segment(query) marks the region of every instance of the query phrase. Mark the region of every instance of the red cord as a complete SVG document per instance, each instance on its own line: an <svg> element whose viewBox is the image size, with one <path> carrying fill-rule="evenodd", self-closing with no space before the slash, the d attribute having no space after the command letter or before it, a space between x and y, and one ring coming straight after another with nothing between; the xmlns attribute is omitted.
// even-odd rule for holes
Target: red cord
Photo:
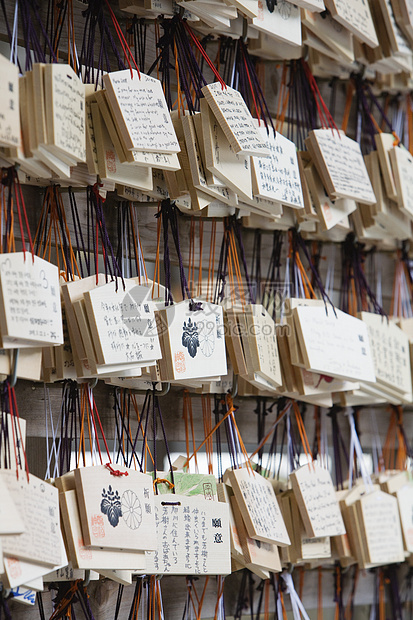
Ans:
<svg viewBox="0 0 413 620"><path fill-rule="evenodd" d="M216 68L210 59L205 50L198 39L195 35L192 30L186 22L184 22L184 26L187 31L191 37L198 49L212 71L217 79L220 83L222 87L222 90L226 89L227 87L224 81L219 74Z"/></svg>
<svg viewBox="0 0 413 620"><path fill-rule="evenodd" d="M126 59L130 70L132 79L133 79L133 70L129 58L131 58L136 69L137 70L139 79L141 79L141 75L136 61L124 36L120 26L114 13L108 1L109 0L104 0L108 8L120 42Z"/></svg>
<svg viewBox="0 0 413 620"><path fill-rule="evenodd" d="M111 464L109 463L108 462L105 466L110 472L113 476L118 476L116 477L123 476L127 476L130 474L127 472L123 472L119 470L114 470Z"/></svg>
<svg viewBox="0 0 413 620"><path fill-rule="evenodd" d="M259 124L261 124L261 121L259 111L257 106L253 88L246 60L245 55L243 57L245 68L247 73L248 81L249 83L252 96L254 105L256 111L257 117Z"/></svg>

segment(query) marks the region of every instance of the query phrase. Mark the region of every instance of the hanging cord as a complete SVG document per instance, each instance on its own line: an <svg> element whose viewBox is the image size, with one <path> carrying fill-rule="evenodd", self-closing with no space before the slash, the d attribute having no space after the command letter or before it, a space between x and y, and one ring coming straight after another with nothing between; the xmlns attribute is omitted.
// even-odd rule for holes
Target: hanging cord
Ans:
<svg viewBox="0 0 413 620"><path fill-rule="evenodd" d="M121 279L123 288L125 289L125 282L120 268L115 257L114 251L110 240L106 224L103 207L103 200L100 195L98 185L88 186L87 190L88 226L88 239L92 238L93 247L93 251L95 258L95 271L97 279L99 270L98 257L99 236L101 242L106 280L107 282L109 278L116 281L116 286L115 290L117 293L118 287L118 278ZM90 218L90 228L89 225L89 216Z"/></svg>
<svg viewBox="0 0 413 620"><path fill-rule="evenodd" d="M49 261L56 262L59 271L64 277L66 281L74 279L76 275L80 277L80 271L77 262L72 244L61 192L58 186L54 185L46 188L43 203L42 210L33 242L36 254Z"/></svg>
<svg viewBox="0 0 413 620"><path fill-rule="evenodd" d="M82 13L85 19L81 51L79 61L81 66L84 66L84 83L93 83L97 88L104 71L111 72L110 54L116 58L118 70L124 70L128 68L134 78L133 65L137 72L138 79L140 79L140 74L138 66L115 15L108 1L102 2L98 0L88 0L87 9ZM105 12L105 4L115 32L115 38L112 34ZM95 48L95 41L100 37L100 45L97 55ZM116 37L124 55L123 61L115 39ZM96 68L95 59L96 55L98 59ZM99 37L96 36L99 30Z"/></svg>
<svg viewBox="0 0 413 620"><path fill-rule="evenodd" d="M1 3L9 40L12 50L12 54L11 61L18 65L20 74L32 69L33 62L47 62L46 54L49 54L49 62L58 62L46 29L40 16L39 6L27 0L20 0L15 4L16 8L14 16L14 22L13 33L12 32L9 25L4 0ZM18 32L22 34L23 44L23 48L25 52L25 63L23 72L15 51L16 39L13 43L13 34Z"/></svg>
<svg viewBox="0 0 413 620"><path fill-rule="evenodd" d="M340 428L338 421L338 415L342 409L334 405L329 411L327 415L331 418L332 431L333 451L335 485L338 490L344 488L344 482L345 478L343 472L343 462L348 465L349 461L349 456L347 450Z"/></svg>
<svg viewBox="0 0 413 620"><path fill-rule="evenodd" d="M316 299L315 288L319 292L324 303L327 313L327 302L333 310L336 315L335 307L327 293L318 271L318 267L314 263L308 250L307 246L300 233L295 229L290 229L289 233L290 245L290 250L289 255L292 260L295 282L300 282L300 288L304 295L300 294L298 286L295 286L295 296L300 297L304 296L305 298ZM310 271L313 283L309 279L306 272L300 257L300 252L304 255Z"/></svg>
<svg viewBox="0 0 413 620"><path fill-rule="evenodd" d="M3 234L2 245L3 251L11 252L15 251L14 230L14 211L17 210L19 229L24 260L26 260L26 246L25 229L27 234L30 251L32 255L32 259L34 262L34 248L26 211L24 198L16 167L12 166L1 171L1 181L6 191L5 205L6 209L3 212L4 227L2 221L2 230Z"/></svg>
<svg viewBox="0 0 413 620"><path fill-rule="evenodd" d="M383 453L384 465L386 469L393 469L404 470L408 468L408 463L412 461L413 455L404 426L403 417L403 410L401 406L391 405L389 409L391 414L388 428L383 448Z"/></svg>
<svg viewBox="0 0 413 620"><path fill-rule="evenodd" d="M180 280L182 299L188 298L190 301L189 307L190 311L202 310L202 304L193 300L190 293L185 272L181 251L178 221L178 215L179 211L174 203L169 200L162 201L160 210L155 217L162 217L162 222L164 238L164 258L165 280L165 306L173 304L173 299L171 289L171 263L169 245L169 227L171 230L172 235L179 263Z"/></svg>
<svg viewBox="0 0 413 620"><path fill-rule="evenodd" d="M405 242L403 242L401 249L397 251L397 255L395 265L395 272L393 282L390 315L394 317L405 318L409 318L413 317L413 289L409 265L409 260Z"/></svg>
<svg viewBox="0 0 413 620"><path fill-rule="evenodd" d="M342 245L342 273L340 297L340 308L344 311L354 316L361 310L373 312L382 316L387 316L382 308L379 304L374 293L370 287L365 274L365 262L367 254L364 249L364 245L356 241L354 233L349 233Z"/></svg>

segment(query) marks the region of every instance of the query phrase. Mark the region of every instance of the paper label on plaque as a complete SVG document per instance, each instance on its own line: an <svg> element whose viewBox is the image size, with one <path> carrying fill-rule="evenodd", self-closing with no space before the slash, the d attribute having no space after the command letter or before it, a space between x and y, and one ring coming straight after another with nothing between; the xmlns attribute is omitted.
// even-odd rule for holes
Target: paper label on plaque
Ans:
<svg viewBox="0 0 413 620"><path fill-rule="evenodd" d="M151 290L147 287L137 285L133 282L124 279L125 289L120 278L116 283L114 281L85 293L84 298L91 328L98 338L94 341L98 364L118 364L132 362L138 362L142 363L152 361L161 357L161 352L155 318L153 303L151 299Z"/></svg>
<svg viewBox="0 0 413 620"><path fill-rule="evenodd" d="M266 127L262 120L258 128L270 151L270 156L265 158L257 157L252 158L257 187L254 193L262 197L296 208L302 208L304 203L297 157L296 145L276 131L275 135L271 126Z"/></svg>
<svg viewBox="0 0 413 620"><path fill-rule="evenodd" d="M236 500L240 509L247 529L248 535L252 538L273 544L284 546L291 544L276 495L270 481L257 473L251 473L245 468L233 470L227 470L227 474L232 486Z"/></svg>
<svg viewBox="0 0 413 620"><path fill-rule="evenodd" d="M254 121L242 96L238 91L230 87L223 87L217 82L203 87L202 91L221 127L235 152L244 152L251 155L258 155L267 156L270 152L265 140L263 140L254 123Z"/></svg>
<svg viewBox="0 0 413 620"><path fill-rule="evenodd" d="M161 81L141 73L139 78L137 72L133 69L133 78L129 69L104 75L103 80L105 87L108 91L108 96L112 95L109 100L117 120L123 124L126 132L126 147L130 150L134 150L164 153L176 153L180 150L163 91Z"/></svg>
<svg viewBox="0 0 413 620"><path fill-rule="evenodd" d="M4 56L0 54L0 73L2 78L0 82L0 99L2 102L2 108L0 114L0 146L7 147L19 147L21 143L19 96L19 76L18 67L14 65Z"/></svg>
<svg viewBox="0 0 413 620"><path fill-rule="evenodd" d="M315 462L297 469L290 474L290 479L307 535L311 537L327 537L345 534L345 528L335 491L329 471L321 467Z"/></svg>
<svg viewBox="0 0 413 620"><path fill-rule="evenodd" d="M404 558L402 535L397 502L396 498L384 492L378 491L373 493L367 494L360 499L360 505L364 523L364 533L368 550L370 563L375 564L387 564L397 562L403 562Z"/></svg>
<svg viewBox="0 0 413 620"><path fill-rule="evenodd" d="M95 466L82 468L74 470L76 483L76 492L84 537L84 543L89 546L101 548L133 550L156 549L155 523L152 480L150 475L144 474L115 464L113 469L128 473L128 475L113 476L105 466Z"/></svg>
<svg viewBox="0 0 413 620"><path fill-rule="evenodd" d="M147 553L147 573L152 574L158 574L225 575L231 572L229 520L229 509L225 503L207 501L201 497L190 497L173 494L155 496L155 510L158 545L157 551Z"/></svg>
<svg viewBox="0 0 413 620"><path fill-rule="evenodd" d="M2 254L0 258L0 290L3 307L0 318L3 339L5 348L24 340L54 345L63 344L63 333L60 296L59 275L57 266L27 252L25 258L23 252L18 253Z"/></svg>
<svg viewBox="0 0 413 620"><path fill-rule="evenodd" d="M173 481L176 494L187 496L197 496L201 495L205 500L212 501L217 501L217 485L215 476L207 474L197 474L178 472L174 472L173 477ZM163 494L170 493L170 489L169 485L161 483L157 485L158 494ZM167 475L163 473L161 477L171 481L171 475L168 471Z"/></svg>
<svg viewBox="0 0 413 620"><path fill-rule="evenodd" d="M336 309L334 313L332 308L301 306L293 310L298 320L303 342L308 358L308 370L331 376L341 377L356 381L375 381L375 374L366 325L360 320Z"/></svg>
<svg viewBox="0 0 413 620"><path fill-rule="evenodd" d="M2 544L4 553L21 559L53 566L61 565L61 539L58 492L56 488L30 474L30 482L27 481L26 475L20 474L19 480L16 479L16 472L11 470L0 470L0 476L6 485L12 497L14 503L23 521L25 530L23 534L2 537Z"/></svg>
<svg viewBox="0 0 413 620"><path fill-rule="evenodd" d="M329 537L322 537L310 538L302 537L301 543L302 559L305 560L327 558L331 558L331 541Z"/></svg>

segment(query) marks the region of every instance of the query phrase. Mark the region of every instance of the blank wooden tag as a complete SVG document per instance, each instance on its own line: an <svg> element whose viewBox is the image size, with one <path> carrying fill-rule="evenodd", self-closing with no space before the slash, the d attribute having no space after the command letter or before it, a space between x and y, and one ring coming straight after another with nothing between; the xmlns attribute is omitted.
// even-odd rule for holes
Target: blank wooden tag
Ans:
<svg viewBox="0 0 413 620"><path fill-rule="evenodd" d="M302 306L293 310L297 334L300 339L301 349L306 359L306 368L312 371L349 380L375 382L374 366L370 349L367 327L362 321L337 309L333 312L332 308L328 308L328 315L325 308L320 307Z"/></svg>
<svg viewBox="0 0 413 620"><path fill-rule="evenodd" d="M413 37L413 5L411 0L396 0L398 1L392 2L392 6L394 13L395 18L399 26L403 31L411 40Z"/></svg>
<svg viewBox="0 0 413 620"><path fill-rule="evenodd" d="M320 177L313 163L305 167L304 171L309 188L321 226L322 230L329 230L345 219L348 215L356 210L357 206L355 201L348 199L343 199L331 200L325 191Z"/></svg>
<svg viewBox="0 0 413 620"><path fill-rule="evenodd" d="M266 143L260 135L255 125L252 117L241 94L236 90L230 87L223 87L217 82L203 87L202 91L209 105L236 154L242 152L247 155L268 156L270 151Z"/></svg>
<svg viewBox="0 0 413 620"><path fill-rule="evenodd" d="M376 200L359 145L357 142L347 137L344 133L329 129L320 129L309 132L309 137L306 141L314 162L325 185L327 191L332 198L349 198L364 204L374 204Z"/></svg>
<svg viewBox="0 0 413 620"><path fill-rule="evenodd" d="M394 200L398 199L397 189L394 180L391 162L390 159L390 152L393 150L395 141L394 135L382 132L375 134L375 142L380 165L380 167L384 182L387 195L390 199Z"/></svg>
<svg viewBox="0 0 413 620"><path fill-rule="evenodd" d="M278 502L274 490L270 481L257 473L251 473L245 468L233 470L226 470L226 476L231 485L240 510L249 536L260 541L283 546L291 544Z"/></svg>
<svg viewBox="0 0 413 620"><path fill-rule="evenodd" d="M93 129L95 138L97 154L97 161L99 174L102 179L113 181L128 185L142 191L151 191L153 187L152 169L147 166L140 166L129 163L121 163L110 137L97 103L90 103L93 122Z"/></svg>
<svg viewBox="0 0 413 620"><path fill-rule="evenodd" d="M0 54L0 74L2 78L0 82L0 95L2 103L2 109L0 117L0 146L5 147L18 147L21 143L20 118L19 95L19 84L18 67L10 62L5 56Z"/></svg>
<svg viewBox="0 0 413 620"><path fill-rule="evenodd" d="M289 477L297 502L307 535L311 538L336 536L345 534L345 528L329 471L321 467L314 462L298 469L291 473Z"/></svg>
<svg viewBox="0 0 413 620"><path fill-rule="evenodd" d="M350 30L356 37L367 45L373 48L377 47L379 43L375 29L369 5L363 0L324 0L327 8L338 22Z"/></svg>
<svg viewBox="0 0 413 620"><path fill-rule="evenodd" d="M38 343L54 345L63 344L63 334L58 267L36 256L32 257L31 252L27 252L25 257L22 251L17 253L2 254L0 260L0 295L1 301L0 322L4 348L14 348L22 344Z"/></svg>
<svg viewBox="0 0 413 620"><path fill-rule="evenodd" d="M81 360L87 360L87 355L83 343L79 327L73 306L74 301L83 300L83 294L87 291L99 286L106 284L105 274L99 274L96 276L89 276L85 278L76 280L62 284L61 288L62 296L64 301L70 338L74 354Z"/></svg>
<svg viewBox="0 0 413 620"><path fill-rule="evenodd" d="M182 124L184 134L190 169L193 184L196 188L227 204L237 205L237 200L234 192L221 183L213 185L208 183L208 177L204 162L205 154L203 142L201 113L197 113L195 116L189 115L184 116L179 119ZM175 121L173 126L176 128Z"/></svg>
<svg viewBox="0 0 413 620"><path fill-rule="evenodd" d="M233 496L232 487L222 482L217 484L218 501L225 503L229 506L229 517L230 539L231 554L232 558L242 562L244 561L244 556L237 525L235 518L231 500Z"/></svg>
<svg viewBox="0 0 413 620"><path fill-rule="evenodd" d="M229 509L225 503L207 501L199 496L190 497L173 494L155 496L156 531L158 543L157 551L147 553L147 570L149 574L158 574L225 575L231 572L230 538L229 531Z"/></svg>
<svg viewBox="0 0 413 620"><path fill-rule="evenodd" d="M117 465L113 468L129 475L114 476L105 466L86 467L74 470L77 496L84 540L85 544L96 548L134 550L148 550L156 548L155 524L152 481L151 476Z"/></svg>
<svg viewBox="0 0 413 620"><path fill-rule="evenodd" d="M124 70L104 75L103 80L112 114L117 124L127 149L132 150L165 153L176 153L180 150L162 88L161 81L141 73L139 78L137 71L133 70L133 77L130 70Z"/></svg>
<svg viewBox="0 0 413 620"><path fill-rule="evenodd" d="M28 483L25 475L20 474L20 479L16 480L16 472L11 470L0 470L0 476L8 488L15 506L24 524L24 533L14 536L2 536L2 544L4 553L31 562L53 566L61 565L61 540L58 495L58 490L46 482L31 475Z"/></svg>
<svg viewBox="0 0 413 620"><path fill-rule="evenodd" d="M301 15L302 25L332 50L336 57L345 61L350 62L354 62L354 56L353 35L349 30L340 24L329 14L321 16L320 14L306 10L302 10Z"/></svg>
<svg viewBox="0 0 413 620"><path fill-rule="evenodd" d="M366 165L370 176L377 201L374 207L374 219L387 230L389 235L398 239L402 239L406 238L406 232L411 226L411 219L400 210L397 203L392 201L388 197L384 187L383 175L380 171L379 157L377 152L373 151L370 154L365 156ZM397 200L397 192L395 189L396 195Z"/></svg>
<svg viewBox="0 0 413 620"><path fill-rule="evenodd" d="M254 195L287 205L293 208L300 209L304 207L304 202L299 172L296 148L295 144L274 130L269 124L267 128L263 121L256 123L258 130L270 151L270 157L252 157L253 171L253 185Z"/></svg>
<svg viewBox="0 0 413 620"><path fill-rule="evenodd" d="M351 490L344 492L339 500L343 518L345 525L351 552L353 556L361 566L365 566L368 562L362 531L357 514L357 502L366 492L366 487L361 480L357 480ZM369 492L373 492L380 489L379 485L373 485Z"/></svg>
<svg viewBox="0 0 413 620"><path fill-rule="evenodd" d="M115 569L114 570L100 569L99 571L100 575L122 585L132 585L132 578L133 574L132 571Z"/></svg>
<svg viewBox="0 0 413 620"><path fill-rule="evenodd" d="M242 343L240 328L237 319L237 315L233 308L227 308L225 312L225 337L226 345L235 373L239 375L247 375L247 370L244 351Z"/></svg>
<svg viewBox="0 0 413 620"><path fill-rule="evenodd" d="M96 549L85 545L83 537L81 522L75 490L68 490L59 494L60 507L67 548L68 556L74 568L87 570L94 569L126 569L138 569L145 570L146 566L146 557L144 551L124 551L120 549Z"/></svg>
<svg viewBox="0 0 413 620"><path fill-rule="evenodd" d="M302 352L300 348L300 343L295 332L294 317L293 310L300 306L305 306L325 308L324 301L317 299L295 298L288 297L284 301L284 317L288 327L285 331L288 343L292 364L305 368L305 363Z"/></svg>

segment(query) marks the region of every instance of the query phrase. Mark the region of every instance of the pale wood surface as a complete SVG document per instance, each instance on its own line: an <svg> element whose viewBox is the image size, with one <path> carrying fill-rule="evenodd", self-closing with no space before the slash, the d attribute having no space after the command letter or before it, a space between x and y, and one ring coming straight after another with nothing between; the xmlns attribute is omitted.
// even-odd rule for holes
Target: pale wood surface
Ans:
<svg viewBox="0 0 413 620"><path fill-rule="evenodd" d="M27 420L27 449L30 471L43 478L46 471L46 456L44 398L43 384L19 380L16 390L20 415ZM182 419L182 390L174 388L162 399L161 404L168 439L177 451L184 451L185 433ZM118 586L107 579L103 582L92 582L88 589L95 620L110 620L114 615ZM161 580L166 620L182 619L186 596L185 577L168 577ZM138 216L141 240L147 262L149 276L153 271L153 262L156 256L156 207L140 207ZM250 452L256 447L257 419L254 410L256 406L255 399L238 398L234 401L238 408L237 415L240 431ZM113 388L101 383L93 390L107 439L114 439L113 407ZM357 619L368 618L368 605L372 599L374 588L372 574L361 575L356 597ZM30 225L33 232L39 218L43 195L42 189L37 187L24 187ZM266 63L265 76L266 93L270 110L275 111L277 94L280 82L280 74L273 63ZM241 573L236 573L227 578L225 596L228 619L235 611ZM317 573L313 571L305 576L303 597L307 610L315 609L317 604ZM116 197L109 196L104 208L109 230L115 246L118 203ZM324 580L324 619L333 618L333 572L327 571ZM372 446L371 421L369 410L362 410L359 423L362 443L368 449ZM194 429L196 444L201 443L204 434L200 396L193 398ZM210 578L202 618L214 617L217 590L215 580ZM10 602L13 620L31 620L39 617L38 610ZM387 304L390 295L393 269L388 256L382 258L383 272L383 286ZM181 218L180 227L184 260L188 259L190 218ZM81 44L84 20L81 14L85 7L82 3L74 1L76 39ZM61 402L61 383L49 386L52 409L57 420ZM264 233L262 253L263 258L262 271L265 275L272 248L272 233ZM203 268L208 267L211 222L204 222ZM125 588L120 618L128 617L134 586ZM379 432L383 441L389 415L383 406L377 412ZM152 62L154 55L154 38L153 27L149 25L146 70ZM251 261L254 231L245 231L244 238L248 265ZM313 408L308 406L305 422L310 441L314 435ZM77 192L76 196L82 225L85 223L85 192ZM337 86L337 117L344 106L345 83ZM406 433L410 438L413 430L413 417L408 407L405 416ZM47 591L43 596L47 618L52 612L51 595ZM222 224L217 222L216 261L222 236ZM14 2L8 0L5 4L9 21L12 25ZM61 45L61 58L65 57L67 46L66 31L63 31ZM2 15L0 22L0 39L7 40L5 23ZM339 252L337 248L336 257L336 289L339 283ZM275 419L276 407L267 417L267 429ZM43 0L39 2L41 15L45 14L47 2ZM119 13L120 25L125 27L126 15ZM197 225L195 230L196 248L198 248L199 233ZM322 261L321 270L325 274L328 261ZM160 439L158 452L163 458L164 452ZM343 424L346 442L348 438L347 425ZM70 216L68 216L70 232L74 235ZM346 583L347 592L352 583L349 576ZM138 396L138 404L142 406L144 396ZM327 84L323 89L329 97L330 90ZM177 263L174 250L172 252L173 264ZM203 585L203 580L199 580L198 593ZM316 612L309 612L312 619L317 617ZM325 254L331 255L331 249L326 248ZM174 267L174 276L177 281L177 271ZM64 202L68 207L68 200L64 196ZM329 440L331 446L331 434L329 428ZM1 51L8 49L2 44ZM215 53L211 47L211 57ZM259 581L255 578L255 588ZM270 608L274 609L272 599Z"/></svg>

